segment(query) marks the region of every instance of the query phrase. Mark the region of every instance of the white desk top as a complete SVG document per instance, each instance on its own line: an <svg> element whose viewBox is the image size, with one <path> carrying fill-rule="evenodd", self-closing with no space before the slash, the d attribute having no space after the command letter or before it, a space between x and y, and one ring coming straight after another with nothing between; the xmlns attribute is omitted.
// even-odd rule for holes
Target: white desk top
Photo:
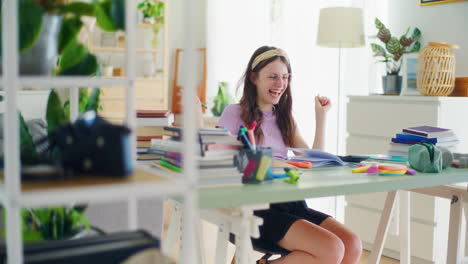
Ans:
<svg viewBox="0 0 468 264"><path fill-rule="evenodd" d="M252 184L242 186L230 187L224 187L202 188L199 193L200 208L229 207L233 207L242 205L291 201L300 200L306 198L322 197L353 194L379 192L385 192L400 189L407 189L420 188L451 184L464 182L468 182L468 169L461 169L449 168L438 174L432 173L419 173L414 176L402 176L398 177L386 176L369 176L364 173L351 173L351 168L347 167L331 167L327 168L320 168L304 171L298 185L284 183L282 179L276 179L271 183L260 184L256 185Z"/></svg>

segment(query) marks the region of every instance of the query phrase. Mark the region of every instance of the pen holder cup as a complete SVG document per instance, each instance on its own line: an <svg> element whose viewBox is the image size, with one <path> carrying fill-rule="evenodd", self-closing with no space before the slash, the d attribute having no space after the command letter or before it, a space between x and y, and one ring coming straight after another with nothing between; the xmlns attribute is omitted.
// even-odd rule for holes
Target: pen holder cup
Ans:
<svg viewBox="0 0 468 264"><path fill-rule="evenodd" d="M272 148L267 148L257 147L255 151L248 149L241 149L238 156L238 164L241 172L243 173L242 180L243 183L261 183L272 178L269 177L269 169L272 162Z"/></svg>

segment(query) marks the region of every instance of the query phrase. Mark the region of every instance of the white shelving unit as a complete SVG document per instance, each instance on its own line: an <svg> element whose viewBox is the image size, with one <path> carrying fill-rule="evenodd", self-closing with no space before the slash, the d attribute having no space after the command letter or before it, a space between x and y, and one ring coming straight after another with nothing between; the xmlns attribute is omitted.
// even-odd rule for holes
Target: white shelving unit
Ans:
<svg viewBox="0 0 468 264"><path fill-rule="evenodd" d="M181 176L169 175L162 176L153 174L148 168L138 167L129 178L113 179L88 176L81 176L66 181L43 183L21 183L20 178L20 165L19 131L17 109L18 89L23 86L43 88L71 88L71 100L72 116L77 117L78 95L77 82L82 86L107 86L111 87L126 86L126 123L130 128L135 128L135 82L136 48L135 44L136 0L126 0L126 40L125 63L127 70L127 77L116 79L104 79L84 77L27 77L19 76L18 66L19 56L17 51L18 37L18 1L4 1L3 6L2 30L3 34L3 65L9 65L4 70L1 82L5 92L5 118L4 132L5 142L4 181L0 183L0 200L6 211L6 240L8 263L24 263L20 212L23 207L36 207L83 202L127 200L129 209L128 217L130 230L136 228L136 200L142 198L178 194L184 198L183 212L184 216L183 258L181 263L196 263L195 228L198 204L195 169L195 117L193 111L187 111L184 117L185 130L184 168L187 173ZM187 1L185 10L187 19L186 24L187 32L185 41L186 51L194 47L194 33L189 29L194 22L194 15L189 11L194 9L197 1ZM195 76L189 72L185 77L185 87L194 89L184 89L184 103L188 108L195 107L192 99L195 94ZM187 64L192 67L197 66L193 53L188 59Z"/></svg>
<svg viewBox="0 0 468 264"><path fill-rule="evenodd" d="M137 78L135 83L136 99L136 109L157 110L169 109L168 97L169 93L169 35L168 31L169 11L170 4L168 0L162 1L164 5L164 23L155 25L148 23L140 23L136 24L136 36L139 41L136 49L137 57L143 60L139 62ZM107 56L109 66L117 66L121 67L121 55L125 53L126 45L121 44L119 40L119 35L128 38L127 34L114 33L112 39L116 42L110 44L99 41L102 37L102 30L96 28L89 34L87 45L90 51L102 59ZM125 115L125 93L123 88L114 89L110 90L107 86L101 86L101 107L100 114L112 122L121 123ZM155 26L160 30L157 34L152 31ZM122 78L119 76L106 76L111 79Z"/></svg>

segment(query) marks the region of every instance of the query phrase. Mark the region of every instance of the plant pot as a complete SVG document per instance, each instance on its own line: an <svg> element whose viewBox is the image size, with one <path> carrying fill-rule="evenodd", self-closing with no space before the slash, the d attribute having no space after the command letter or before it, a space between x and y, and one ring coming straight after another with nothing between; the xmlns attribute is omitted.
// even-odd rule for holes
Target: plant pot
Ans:
<svg viewBox="0 0 468 264"><path fill-rule="evenodd" d="M43 23L40 34L32 47L20 55L20 74L25 75L51 75L57 63L58 53L58 37L60 30L62 19L62 17L58 15L43 15Z"/></svg>
<svg viewBox="0 0 468 264"><path fill-rule="evenodd" d="M62 17L58 15L44 15L42 27L38 37L31 48L28 49L20 55L19 62L20 63L19 72L22 75L51 75L57 63L58 53L58 37L60 30L62 19ZM3 68L0 60L0 73L3 73Z"/></svg>
<svg viewBox="0 0 468 264"><path fill-rule="evenodd" d="M394 74L396 75L387 75L382 77L383 94L387 95L400 95L402 86L402 77L398 75Z"/></svg>

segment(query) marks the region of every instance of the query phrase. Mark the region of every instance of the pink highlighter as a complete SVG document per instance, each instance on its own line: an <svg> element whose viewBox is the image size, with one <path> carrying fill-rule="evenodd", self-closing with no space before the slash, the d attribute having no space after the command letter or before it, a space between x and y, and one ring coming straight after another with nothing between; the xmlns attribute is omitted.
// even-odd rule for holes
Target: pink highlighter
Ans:
<svg viewBox="0 0 468 264"><path fill-rule="evenodd" d="M256 145L254 133L254 130L257 124L256 120L255 122L254 120L249 127L247 133L249 140L254 150L255 148L256 150Z"/></svg>

